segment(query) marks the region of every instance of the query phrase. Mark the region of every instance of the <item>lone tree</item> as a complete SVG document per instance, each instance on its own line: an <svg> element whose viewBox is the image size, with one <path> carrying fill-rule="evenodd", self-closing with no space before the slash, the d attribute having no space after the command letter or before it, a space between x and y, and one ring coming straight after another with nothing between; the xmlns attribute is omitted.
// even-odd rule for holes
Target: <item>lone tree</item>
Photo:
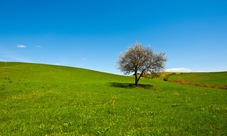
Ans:
<svg viewBox="0 0 227 136"><path fill-rule="evenodd" d="M118 60L117 64L119 69L125 74L127 74L134 73L135 79L135 86L138 86L138 83L142 75L146 74L147 73L155 73L159 72L164 69L164 64L167 60L167 59L164 52L156 53L154 52L150 46L148 46L145 48L144 49L140 42L136 42L134 45L134 47L129 47L127 51L125 53L121 53Z"/></svg>

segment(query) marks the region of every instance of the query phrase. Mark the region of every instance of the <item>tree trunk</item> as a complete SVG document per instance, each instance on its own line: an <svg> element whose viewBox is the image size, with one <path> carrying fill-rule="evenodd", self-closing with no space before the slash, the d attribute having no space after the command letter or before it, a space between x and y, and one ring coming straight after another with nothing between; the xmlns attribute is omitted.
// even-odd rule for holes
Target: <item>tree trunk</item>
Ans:
<svg viewBox="0 0 227 136"><path fill-rule="evenodd" d="M133 85L138 86L138 80L137 71L136 69L134 74L135 76L135 84Z"/></svg>
<svg viewBox="0 0 227 136"><path fill-rule="evenodd" d="M135 86L138 86L138 80L139 79L135 78Z"/></svg>
<svg viewBox="0 0 227 136"><path fill-rule="evenodd" d="M138 78L137 71L135 71L135 86L138 86L139 81L142 76L144 72L144 69L139 76Z"/></svg>

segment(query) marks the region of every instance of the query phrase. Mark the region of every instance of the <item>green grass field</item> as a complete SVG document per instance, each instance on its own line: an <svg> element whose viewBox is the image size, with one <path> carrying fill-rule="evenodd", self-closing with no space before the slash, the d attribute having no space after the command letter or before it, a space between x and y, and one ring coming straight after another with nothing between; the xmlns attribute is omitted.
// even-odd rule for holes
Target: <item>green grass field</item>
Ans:
<svg viewBox="0 0 227 136"><path fill-rule="evenodd" d="M49 65L22 63L6 63L0 62L0 135L4 136L7 135L60 135L141 135L215 135L227 135L227 90L197 86L176 84L171 82L166 82L159 79L148 79L142 78L139 84L152 85L148 88L136 87L129 85L135 81L133 77L115 75L94 71L84 69ZM214 79L217 83L223 84L227 77L223 75L223 80L219 80ZM205 78L202 82L206 83Z"/></svg>
<svg viewBox="0 0 227 136"><path fill-rule="evenodd" d="M205 73L184 73L171 75L168 80L172 82L176 82L179 83L195 85L200 86L210 87L214 88L218 88L227 89L227 72L211 72L207 73L203 72Z"/></svg>

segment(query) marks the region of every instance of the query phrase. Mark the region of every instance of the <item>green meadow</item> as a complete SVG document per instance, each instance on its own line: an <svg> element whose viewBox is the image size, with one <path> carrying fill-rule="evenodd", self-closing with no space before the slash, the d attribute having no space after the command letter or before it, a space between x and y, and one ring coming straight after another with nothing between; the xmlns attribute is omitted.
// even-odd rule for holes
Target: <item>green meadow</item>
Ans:
<svg viewBox="0 0 227 136"><path fill-rule="evenodd" d="M19 63L10 63L0 62L0 135L4 136L31 135L51 135L55 136L66 135L133 135L149 135L160 136L165 135L169 136L196 135L202 136L213 135L227 135L227 89L211 88L200 86L180 84L172 82L176 75L169 76L169 81L164 81L160 78L149 79L143 78L139 81L140 87L133 87L134 77L117 75L94 71L85 69L41 64ZM189 76L187 80L204 83L223 85L227 83L227 73L212 73L216 76L211 76L206 72L202 78L196 77L198 73L193 73L195 76Z"/></svg>
<svg viewBox="0 0 227 136"><path fill-rule="evenodd" d="M227 72L205 72L201 73L197 72L199 73L183 73L173 74L169 77L168 81L170 81L178 83L193 85L209 87L212 88L227 89Z"/></svg>

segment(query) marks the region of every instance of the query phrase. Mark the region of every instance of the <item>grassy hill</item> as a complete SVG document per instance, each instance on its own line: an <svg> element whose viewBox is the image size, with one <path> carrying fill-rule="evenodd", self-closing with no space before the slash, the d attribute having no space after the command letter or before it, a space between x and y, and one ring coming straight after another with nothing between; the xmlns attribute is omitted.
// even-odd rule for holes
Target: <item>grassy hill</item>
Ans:
<svg viewBox="0 0 227 136"><path fill-rule="evenodd" d="M134 82L134 77L121 76L84 69L49 65L22 63L6 63L0 62L0 135L227 135L227 91L222 89L199 87L201 86L192 86L176 84L169 82L165 82L158 79L141 79L140 83L154 86L146 89L141 87L137 88L127 85Z"/></svg>
<svg viewBox="0 0 227 136"><path fill-rule="evenodd" d="M188 73L174 74L169 77L169 81L179 83L185 84L189 84L193 85L209 87L216 88L227 89L227 72L205 72L201 73L197 72L199 73Z"/></svg>

